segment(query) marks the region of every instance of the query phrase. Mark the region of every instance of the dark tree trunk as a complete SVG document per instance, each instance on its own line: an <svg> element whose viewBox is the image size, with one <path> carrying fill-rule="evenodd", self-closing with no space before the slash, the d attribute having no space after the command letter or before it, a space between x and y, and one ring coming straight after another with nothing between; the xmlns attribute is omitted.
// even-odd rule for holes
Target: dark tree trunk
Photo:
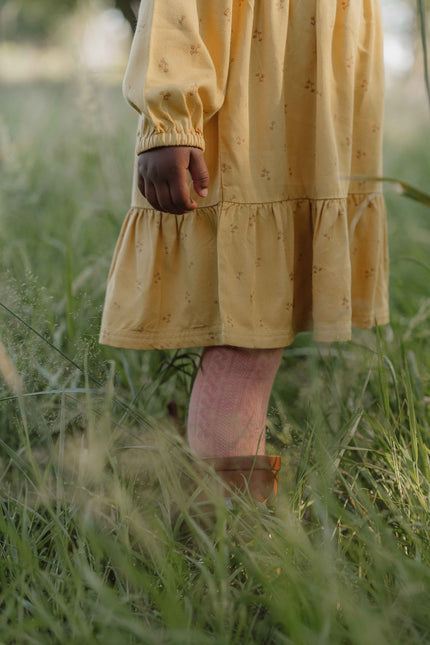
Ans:
<svg viewBox="0 0 430 645"><path fill-rule="evenodd" d="M116 8L120 10L132 28L134 33L136 27L137 15L140 3L140 0L115 0L115 4Z"/></svg>

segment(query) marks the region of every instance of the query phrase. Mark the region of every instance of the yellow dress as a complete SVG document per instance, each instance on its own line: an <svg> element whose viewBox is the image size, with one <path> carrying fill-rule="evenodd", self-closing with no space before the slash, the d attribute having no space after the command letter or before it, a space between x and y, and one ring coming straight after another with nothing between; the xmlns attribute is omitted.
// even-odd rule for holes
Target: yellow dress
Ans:
<svg viewBox="0 0 430 645"><path fill-rule="evenodd" d="M158 146L183 145L203 148L210 175L209 197L201 198L192 190L198 209L183 216L155 211L138 191L135 171L132 205L121 231L109 275L100 340L104 344L137 349L194 347L217 345L267 348L288 346L297 332L312 329L317 341L345 341L351 337L351 326L367 327L388 322L388 264L385 203L380 182L348 177L382 174L382 139L384 96L383 38L379 0L147 0L143 1L123 87L127 100L140 113L136 154Z"/></svg>

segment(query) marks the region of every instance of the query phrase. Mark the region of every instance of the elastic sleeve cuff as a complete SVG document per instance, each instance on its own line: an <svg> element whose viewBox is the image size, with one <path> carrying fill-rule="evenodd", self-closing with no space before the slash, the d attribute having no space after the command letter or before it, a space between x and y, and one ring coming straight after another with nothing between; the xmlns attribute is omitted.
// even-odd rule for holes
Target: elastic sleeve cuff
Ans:
<svg viewBox="0 0 430 645"><path fill-rule="evenodd" d="M159 147L172 146L185 146L196 147L205 150L205 141L202 133L198 130L194 130L187 132L179 132L175 130L170 130L165 132L142 133L138 133L136 152L139 156L139 154L148 150Z"/></svg>

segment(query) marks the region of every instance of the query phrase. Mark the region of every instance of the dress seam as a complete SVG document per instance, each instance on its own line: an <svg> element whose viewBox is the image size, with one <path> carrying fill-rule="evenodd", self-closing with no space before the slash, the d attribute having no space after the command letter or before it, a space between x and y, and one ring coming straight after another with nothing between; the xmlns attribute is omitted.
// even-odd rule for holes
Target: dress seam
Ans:
<svg viewBox="0 0 430 645"><path fill-rule="evenodd" d="M346 196L342 197L334 197L316 198L310 197L290 198L268 202L240 202L221 200L215 204L204 206L198 206L197 210L211 209L219 207L221 205L255 206L268 206L278 204L283 204L289 202L309 201L310 202L341 201L348 200L349 197L367 197L370 195L374 197L384 196L384 192L379 192L371 191L373 192L361 193L350 193ZM129 210L134 209L159 212L163 212L150 207L136 205L132 204Z"/></svg>

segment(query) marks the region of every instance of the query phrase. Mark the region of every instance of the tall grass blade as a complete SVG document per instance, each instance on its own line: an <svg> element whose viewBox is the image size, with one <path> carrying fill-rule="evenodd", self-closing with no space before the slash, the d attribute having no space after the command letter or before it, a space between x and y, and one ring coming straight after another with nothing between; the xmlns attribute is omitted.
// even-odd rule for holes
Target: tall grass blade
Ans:
<svg viewBox="0 0 430 645"><path fill-rule="evenodd" d="M76 335L76 331L74 319L75 309L75 299L73 293L72 259L72 253L70 245L68 243L66 251L66 301L67 305L66 309L67 325L68 335L70 340L74 339Z"/></svg>
<svg viewBox="0 0 430 645"><path fill-rule="evenodd" d="M428 100L429 100L429 107L430 105L430 79L429 74L428 55L426 25L426 11L425 7L424 0L418 0L418 11L423 51L424 69L424 79L426 87Z"/></svg>
<svg viewBox="0 0 430 645"><path fill-rule="evenodd" d="M365 180L385 182L394 184L393 191L420 203L430 208L430 194L424 192L401 180L395 178L375 176L365 175L352 175L347 178L354 181L367 181Z"/></svg>

